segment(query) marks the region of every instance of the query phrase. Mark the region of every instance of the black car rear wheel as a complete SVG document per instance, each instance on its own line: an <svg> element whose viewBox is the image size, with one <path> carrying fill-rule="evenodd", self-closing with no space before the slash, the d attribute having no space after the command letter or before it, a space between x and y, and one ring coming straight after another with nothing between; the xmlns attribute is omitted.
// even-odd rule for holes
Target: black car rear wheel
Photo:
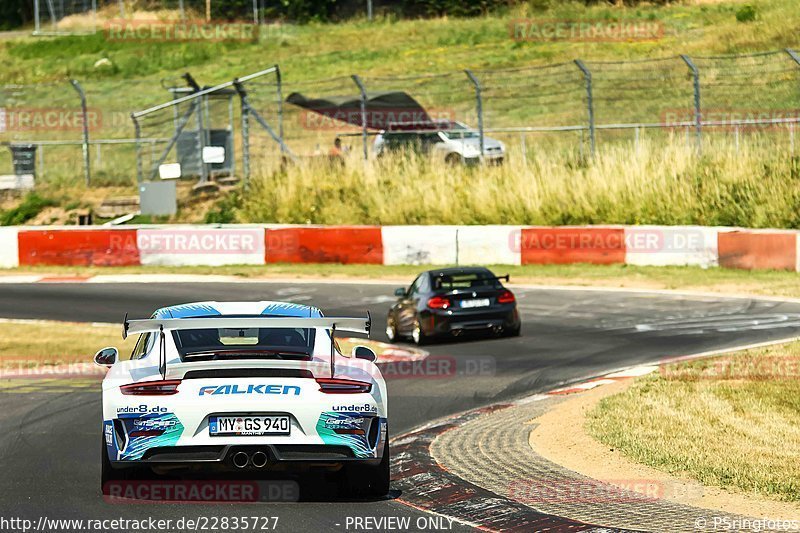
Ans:
<svg viewBox="0 0 800 533"><path fill-rule="evenodd" d="M419 320L416 320L414 323L411 334L411 338L413 342L417 345L423 345L428 342L429 338L423 331Z"/></svg>

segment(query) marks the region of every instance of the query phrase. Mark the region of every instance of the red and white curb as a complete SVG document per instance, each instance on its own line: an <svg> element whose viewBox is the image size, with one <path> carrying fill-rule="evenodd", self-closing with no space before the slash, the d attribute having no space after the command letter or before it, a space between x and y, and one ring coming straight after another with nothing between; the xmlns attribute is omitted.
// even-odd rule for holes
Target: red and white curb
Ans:
<svg viewBox="0 0 800 533"><path fill-rule="evenodd" d="M483 415L556 396L578 393L657 372L663 365L715 356L721 354L770 346L800 340L799 336L662 359L655 363L622 368L599 376L590 377L564 386L511 401L498 403L452 415L429 423L392 439L392 484L404 492L398 501L414 508L444 516L458 522L487 531L579 531L606 532L623 530L602 527L539 512L521 503L477 486L458 477L434 460L430 452L431 445L438 436Z"/></svg>

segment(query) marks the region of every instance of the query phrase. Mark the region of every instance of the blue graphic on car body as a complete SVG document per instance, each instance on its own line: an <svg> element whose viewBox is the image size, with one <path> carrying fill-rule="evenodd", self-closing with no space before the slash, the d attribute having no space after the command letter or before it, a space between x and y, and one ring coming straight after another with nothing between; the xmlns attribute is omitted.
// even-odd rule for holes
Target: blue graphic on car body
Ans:
<svg viewBox="0 0 800 533"><path fill-rule="evenodd" d="M326 445L344 445L349 447L357 458L376 458L377 448L376 443L369 442L369 437L371 424L382 422L376 417L357 412L322 412L316 426L316 431ZM336 432L345 430L354 432Z"/></svg>
<svg viewBox="0 0 800 533"><path fill-rule="evenodd" d="M139 460L149 448L164 446L174 446L178 441L183 433L184 427L176 416L172 413L149 413L145 414L131 413L121 413L118 418L124 426L125 434L127 438L122 449L118 449L116 438L112 438L114 450L118 460ZM111 421L105 423L111 426Z"/></svg>

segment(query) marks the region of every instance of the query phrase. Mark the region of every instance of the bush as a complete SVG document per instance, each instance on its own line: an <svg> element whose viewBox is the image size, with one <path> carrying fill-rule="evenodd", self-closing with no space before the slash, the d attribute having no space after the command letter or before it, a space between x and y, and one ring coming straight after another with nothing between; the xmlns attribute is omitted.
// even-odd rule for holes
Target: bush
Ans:
<svg viewBox="0 0 800 533"><path fill-rule="evenodd" d="M757 17L757 12L754 6L748 4L743 6L737 11L735 16L737 21L742 23L755 21Z"/></svg>
<svg viewBox="0 0 800 533"><path fill-rule="evenodd" d="M35 193L29 193L17 207L4 211L0 211L0 226L18 225L22 224L38 215L44 208L56 204L52 200L44 198Z"/></svg>

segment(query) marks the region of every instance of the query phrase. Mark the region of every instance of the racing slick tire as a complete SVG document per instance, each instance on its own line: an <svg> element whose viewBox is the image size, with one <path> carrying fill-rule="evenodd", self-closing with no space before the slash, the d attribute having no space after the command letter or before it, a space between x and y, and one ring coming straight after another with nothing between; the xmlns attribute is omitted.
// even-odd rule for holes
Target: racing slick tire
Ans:
<svg viewBox="0 0 800 533"><path fill-rule="evenodd" d="M106 448L106 445L103 437L101 434L101 494L104 496L110 496L112 493L109 483L116 481L121 481L128 478L128 472L124 470L115 470L111 465Z"/></svg>
<svg viewBox="0 0 800 533"><path fill-rule="evenodd" d="M384 452L381 462L376 466L354 465L347 465L340 473L340 484L346 496L381 498L386 496L390 488L390 461L389 440L388 433L385 439Z"/></svg>

